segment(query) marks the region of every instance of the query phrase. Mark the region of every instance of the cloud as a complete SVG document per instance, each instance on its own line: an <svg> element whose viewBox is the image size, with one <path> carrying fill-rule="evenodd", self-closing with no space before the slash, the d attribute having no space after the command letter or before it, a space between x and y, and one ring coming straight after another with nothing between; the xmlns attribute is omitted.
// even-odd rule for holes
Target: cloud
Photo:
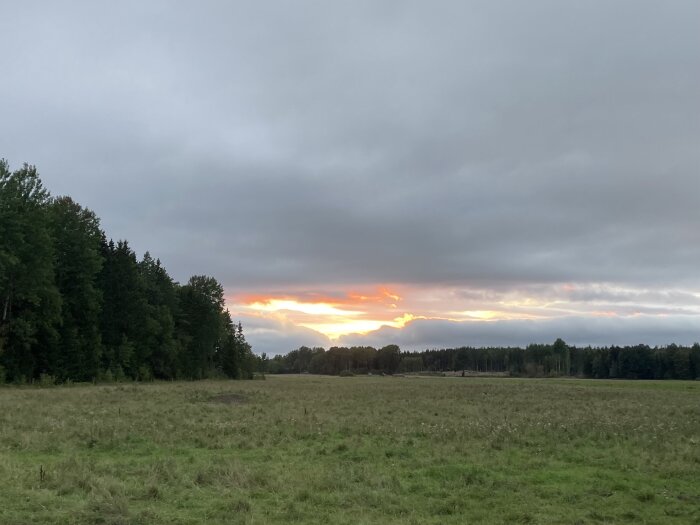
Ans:
<svg viewBox="0 0 700 525"><path fill-rule="evenodd" d="M301 346L314 347L318 346L328 348L331 344L330 340L322 334L309 329L276 319L251 316L240 316L244 329L244 335L257 354L267 353L269 355L285 354Z"/></svg>
<svg viewBox="0 0 700 525"><path fill-rule="evenodd" d="M593 1L567 5L550 0L491 2L354 2L345 4L304 1L286 4L206 1L188 5L161 1L96 4L92 2L14 3L3 8L0 37L3 59L1 154L14 165L33 161L54 194L69 194L98 213L109 236L128 239L138 252L152 251L180 282L201 273L217 276L231 294L350 289L387 283L416 287L461 289L486 296L534 287L555 290L564 282L584 287L578 296L557 290L559 301L592 304L614 289L699 291L700 225L700 147L700 82L697 2ZM653 307L673 313L675 298L668 297ZM627 296L631 314L637 300L649 307L647 297ZM486 310L487 306L462 304L456 310ZM599 282L611 290L591 290Z"/></svg>
<svg viewBox="0 0 700 525"><path fill-rule="evenodd" d="M370 345L379 347L394 343L411 350L440 347L524 345L535 342L545 342L561 337L572 343L581 345L691 343L700 338L700 294L670 289L632 289L601 283L582 285L561 283L498 289L474 289L406 286L379 294L370 291L343 296L326 291L318 294L280 295L284 300L254 296L237 304L235 310L245 315L274 315L279 322L276 354L295 346L284 338L284 326L305 326L333 337L324 344L316 332L307 332L310 341L306 345ZM294 342L298 341L301 334L294 334ZM250 339L256 347L255 336Z"/></svg>
<svg viewBox="0 0 700 525"><path fill-rule="evenodd" d="M486 322L457 322L441 320L415 320L402 329L388 327L363 335L354 335L343 338L342 343L346 345L368 345L379 347L389 344L397 344L404 350L424 350L428 348L451 348L463 346L481 347L486 346L525 346L531 343L550 343L562 337L568 344L582 346L636 345L641 343L650 345L691 344L700 341L700 317L663 317L640 315L629 317L565 317L540 321L520 320L509 320Z"/></svg>

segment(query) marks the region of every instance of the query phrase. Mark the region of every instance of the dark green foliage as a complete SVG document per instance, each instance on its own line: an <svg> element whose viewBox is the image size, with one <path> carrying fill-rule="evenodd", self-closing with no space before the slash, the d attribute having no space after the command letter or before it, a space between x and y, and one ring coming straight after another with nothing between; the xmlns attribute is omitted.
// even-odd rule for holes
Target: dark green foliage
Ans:
<svg viewBox="0 0 700 525"><path fill-rule="evenodd" d="M101 350L101 338L99 324L102 296L98 280L103 263L101 248L102 233L99 228L99 221L93 212L83 208L68 197L62 197L52 201L49 207L50 223L54 249L55 282L62 299L61 322L59 327L58 358L51 368L58 377L76 380L90 380L98 375Z"/></svg>
<svg viewBox="0 0 700 525"><path fill-rule="evenodd" d="M552 344L530 344L526 348L508 347L476 348L466 347L418 352L400 352L397 345L389 345L379 350L369 347L333 347L326 351L322 348L311 349L302 347L283 356L275 356L265 365L270 373L311 373L337 375L344 371L359 373L376 373L461 372L537 377L549 377L568 376L604 379L700 379L700 344L696 343L691 347L681 347L674 344L664 347L651 348L645 345L631 347L581 348L567 345L562 339L558 339Z"/></svg>
<svg viewBox="0 0 700 525"><path fill-rule="evenodd" d="M251 346L244 338L242 324L239 322L236 327L234 336L232 340L234 352L230 353L224 355L229 358L233 357L237 361L238 370L237 375L229 375L229 377L235 377L239 376L243 378L249 379L253 378L255 370L265 372L266 364L266 357L264 353L262 359L254 355ZM235 365L229 361L229 370L235 370ZM226 367L223 371L226 372Z"/></svg>
<svg viewBox="0 0 700 525"><path fill-rule="evenodd" d="M241 332L239 337L236 327L233 324L228 311L225 311L222 321L224 330L216 357L216 362L221 371L228 377L235 378L241 378L243 371L243 362L245 349L243 345L246 344ZM246 366L246 371L252 372L251 368Z"/></svg>
<svg viewBox="0 0 700 525"><path fill-rule="evenodd" d="M195 276L183 287L173 281L159 261L146 252L140 263L127 241L108 241L95 214L66 197L51 199L32 165L12 172L4 159L0 163L0 381L22 382L50 378L60 381L197 378L225 375L234 378L253 376L257 363L239 325L235 326L224 306L223 287L212 277Z"/></svg>
<svg viewBox="0 0 700 525"><path fill-rule="evenodd" d="M0 165L0 361L8 381L19 381L38 377L39 373L48 371L55 363L57 358L55 350L58 337L56 328L60 321L61 299L54 281L53 250L48 213L49 193L43 187L35 168L26 164L20 169L10 173L7 161L1 160Z"/></svg>
<svg viewBox="0 0 700 525"><path fill-rule="evenodd" d="M221 346L226 327L222 312L224 307L223 288L214 278L203 276L193 276L188 283L179 289L180 306L182 314L179 325L185 336L186 343L183 349L180 360L182 368L191 378L203 378L209 376L215 368L215 356Z"/></svg>
<svg viewBox="0 0 700 525"><path fill-rule="evenodd" d="M142 365L147 367L153 377L161 379L171 379L177 376L177 362L180 343L176 332L175 319L179 314L179 307L177 286L158 260L154 260L147 251L143 259L138 266L145 299L145 315L142 327L142 343L145 349L144 354L148 357Z"/></svg>
<svg viewBox="0 0 700 525"><path fill-rule="evenodd" d="M147 360L148 347L143 344L147 327L146 311L147 301L135 253L131 249L126 241L119 241L116 245L111 241L103 246L104 265L101 277L101 281L104 298L101 323L104 349L102 366L106 370L112 370L113 374L119 366L128 377L136 377L139 365Z"/></svg>
<svg viewBox="0 0 700 525"><path fill-rule="evenodd" d="M399 346L395 345L389 345L380 349L377 354L376 363L378 369L386 373L393 374L398 369L401 358Z"/></svg>

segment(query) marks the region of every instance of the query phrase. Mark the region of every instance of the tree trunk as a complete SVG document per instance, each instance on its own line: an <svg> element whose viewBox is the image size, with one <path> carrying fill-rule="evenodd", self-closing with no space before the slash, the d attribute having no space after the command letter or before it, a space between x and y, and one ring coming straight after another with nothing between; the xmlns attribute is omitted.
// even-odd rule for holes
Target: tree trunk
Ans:
<svg viewBox="0 0 700 525"><path fill-rule="evenodd" d="M7 296L6 296L3 309L2 322L6 322L9 310L9 309L11 294L12 293L8 292Z"/></svg>

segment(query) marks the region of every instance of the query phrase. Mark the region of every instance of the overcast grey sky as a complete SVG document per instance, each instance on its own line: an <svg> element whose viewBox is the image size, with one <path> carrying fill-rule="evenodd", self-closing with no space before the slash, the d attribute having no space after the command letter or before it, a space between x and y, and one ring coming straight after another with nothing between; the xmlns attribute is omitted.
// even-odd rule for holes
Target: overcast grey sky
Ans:
<svg viewBox="0 0 700 525"><path fill-rule="evenodd" d="M128 239L139 254L150 249L180 282L197 272L213 275L223 282L235 310L240 294L343 294L349 289L392 283L407 290L403 309L425 319L346 339L378 344L390 339L414 347L472 344L519 344L561 336L580 343L693 341L700 339L700 73L700 2L623 0L549 1L323 1L3 2L0 6L0 152L14 167L25 161L35 164L53 194L68 194L97 212L109 236ZM560 289L572 284L580 293L566 295L568 311L543 320L504 319L496 322L465 323L422 312L411 301L411 290L441 289L454 309L460 293L489 294L488 309L470 295L463 310L496 309L501 294ZM326 337L279 316L248 318L249 337L258 351L285 352L299 344L328 344ZM591 314L593 302L617 316L604 322Z"/></svg>

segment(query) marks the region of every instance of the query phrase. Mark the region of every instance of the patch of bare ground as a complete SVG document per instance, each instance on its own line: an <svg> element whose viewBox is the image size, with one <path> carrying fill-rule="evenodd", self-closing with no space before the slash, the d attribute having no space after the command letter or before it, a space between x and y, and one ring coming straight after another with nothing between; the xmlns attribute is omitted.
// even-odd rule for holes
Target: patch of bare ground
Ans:
<svg viewBox="0 0 700 525"><path fill-rule="evenodd" d="M237 393L225 393L227 394L222 394L211 397L209 401L218 403L231 404L243 404L248 401L247 397L241 394Z"/></svg>

